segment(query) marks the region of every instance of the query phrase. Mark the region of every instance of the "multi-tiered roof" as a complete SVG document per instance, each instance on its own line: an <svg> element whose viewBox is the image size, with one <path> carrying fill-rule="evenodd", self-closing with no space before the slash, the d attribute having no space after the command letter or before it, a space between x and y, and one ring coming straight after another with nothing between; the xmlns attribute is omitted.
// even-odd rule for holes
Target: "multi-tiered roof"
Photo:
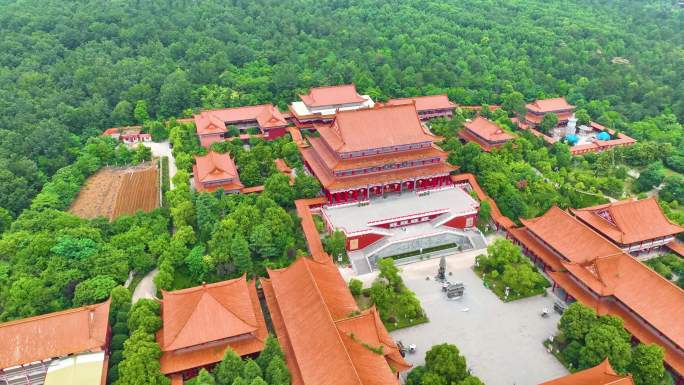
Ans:
<svg viewBox="0 0 684 385"><path fill-rule="evenodd" d="M332 122L313 125L321 136L309 138L310 147L304 148L302 152L304 159L326 189L336 190L365 187L370 184L380 184L414 179L438 175L446 175L456 168L445 163L447 153L435 146L434 142L439 139L433 135L421 124L413 104L392 105L351 111L339 111Z"/></svg>

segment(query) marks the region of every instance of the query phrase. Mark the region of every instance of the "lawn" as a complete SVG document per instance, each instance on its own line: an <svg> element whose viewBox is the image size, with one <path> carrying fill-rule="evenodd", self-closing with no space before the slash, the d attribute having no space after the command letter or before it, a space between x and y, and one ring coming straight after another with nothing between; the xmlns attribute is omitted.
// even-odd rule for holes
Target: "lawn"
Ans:
<svg viewBox="0 0 684 385"><path fill-rule="evenodd" d="M383 320L383 323L389 332L391 331L413 326L429 322L430 321L424 313L421 317L413 318L406 317L402 315L391 316L389 321ZM369 294L369 289L365 289L363 294L354 297L360 310L365 310L371 307L373 304ZM389 322L393 320L397 322Z"/></svg>
<svg viewBox="0 0 684 385"><path fill-rule="evenodd" d="M484 286L496 294L502 301L507 302L538 295L546 295L546 289L551 286L548 281L539 273L535 271L543 280L543 286L538 286L523 294L514 292L510 289L508 297L505 293L505 285L502 281L502 275L501 275L493 279L491 274L485 276L483 280ZM482 279L483 278L483 274L482 270L475 267L473 267L474 272Z"/></svg>

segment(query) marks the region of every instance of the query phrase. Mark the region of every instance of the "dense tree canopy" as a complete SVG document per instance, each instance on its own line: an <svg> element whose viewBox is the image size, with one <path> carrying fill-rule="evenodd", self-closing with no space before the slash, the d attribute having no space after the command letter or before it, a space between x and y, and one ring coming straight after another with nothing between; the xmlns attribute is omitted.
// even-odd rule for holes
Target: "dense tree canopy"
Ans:
<svg viewBox="0 0 684 385"><path fill-rule="evenodd" d="M594 0L579 0L570 8L565 1L528 0L524 2L464 1L390 1L379 5L369 0L312 2L303 0L214 1L47 1L29 0L18 2L0 0L0 138L0 186L0 205L17 215L53 172L73 161L85 138L113 125L141 123L150 118L177 116L189 108L230 106L269 102L283 106L308 86L353 82L375 98L444 92L461 104L502 103L516 112L522 101L545 96L567 95L571 102L585 107L591 116L613 126L666 113L672 123L684 115L684 81L681 75L684 60L678 48L684 44L680 10L668 0L598 2ZM652 138L666 134L647 121L634 129ZM606 105L617 112L607 113Z"/></svg>

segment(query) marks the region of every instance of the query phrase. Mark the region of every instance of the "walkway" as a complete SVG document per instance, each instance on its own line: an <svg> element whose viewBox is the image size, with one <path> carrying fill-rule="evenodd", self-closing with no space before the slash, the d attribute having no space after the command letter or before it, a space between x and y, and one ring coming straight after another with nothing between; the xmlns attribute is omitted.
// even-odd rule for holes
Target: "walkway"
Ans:
<svg viewBox="0 0 684 385"><path fill-rule="evenodd" d="M554 296L538 296L505 303L482 285L482 281L472 270L475 256L483 252L482 251L453 255L446 258L450 282L459 281L465 283L465 296L459 300L447 300L441 289L441 283L425 279L436 274L439 263L438 258L401 267L401 275L409 288L416 293L430 320L428 323L391 332L392 337L406 344L416 344L417 352L406 356L407 361L415 365L424 364L425 353L431 346L445 342L455 344L465 357L472 372L488 385L534 385L569 373L555 357L547 352L541 342L556 332L559 315L553 312L549 318L541 318L540 313L543 308L553 309Z"/></svg>
<svg viewBox="0 0 684 385"><path fill-rule="evenodd" d="M138 300L144 298L150 298L148 299L156 298L156 294L157 290L154 281L154 277L158 274L158 269L156 268L148 273L140 282L135 289L132 296L132 301L134 304Z"/></svg>
<svg viewBox="0 0 684 385"><path fill-rule="evenodd" d="M144 145L152 150L152 156L157 157L167 156L169 160L169 175L170 189L174 189L173 182L173 178L176 174L177 170L174 157L168 140L161 142L143 142L143 146Z"/></svg>

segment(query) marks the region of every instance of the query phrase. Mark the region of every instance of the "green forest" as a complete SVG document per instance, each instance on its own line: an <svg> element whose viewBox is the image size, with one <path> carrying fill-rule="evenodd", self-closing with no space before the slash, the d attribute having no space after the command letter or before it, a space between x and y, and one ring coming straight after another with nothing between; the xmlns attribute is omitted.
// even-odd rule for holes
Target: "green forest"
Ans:
<svg viewBox="0 0 684 385"><path fill-rule="evenodd" d="M501 103L510 92L520 92L526 99L562 95L581 106L602 123L631 133L639 139L669 140L681 146L683 133L678 122L684 115L684 33L684 10L673 6L672 0L618 0L609 2L594 0L433 1L269 0L247 1L126 0L112 1L0 0L0 181L0 206L16 217L57 170L75 160L86 139L108 127L137 123L148 114L153 118L187 115L191 109L273 102L283 106L308 87L352 82L375 98L447 92L453 101L463 104ZM146 114L134 113L137 107L146 107ZM658 119L668 120L663 128ZM684 164L681 156L672 160Z"/></svg>

